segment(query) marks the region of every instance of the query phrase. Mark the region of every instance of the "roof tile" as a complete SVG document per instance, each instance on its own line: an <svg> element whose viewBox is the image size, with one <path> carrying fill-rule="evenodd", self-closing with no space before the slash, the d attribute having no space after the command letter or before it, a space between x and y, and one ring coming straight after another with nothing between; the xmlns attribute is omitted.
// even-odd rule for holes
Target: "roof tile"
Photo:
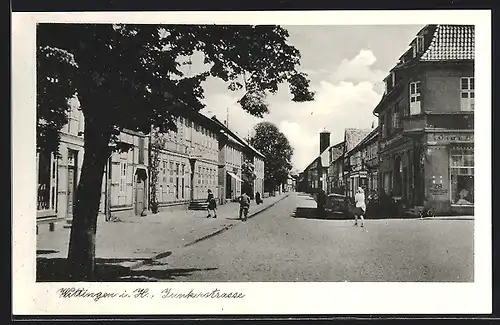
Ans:
<svg viewBox="0 0 500 325"><path fill-rule="evenodd" d="M438 25L432 37L431 43L420 58L421 61L435 61L458 60L474 60L474 52L475 34L473 25Z"/></svg>

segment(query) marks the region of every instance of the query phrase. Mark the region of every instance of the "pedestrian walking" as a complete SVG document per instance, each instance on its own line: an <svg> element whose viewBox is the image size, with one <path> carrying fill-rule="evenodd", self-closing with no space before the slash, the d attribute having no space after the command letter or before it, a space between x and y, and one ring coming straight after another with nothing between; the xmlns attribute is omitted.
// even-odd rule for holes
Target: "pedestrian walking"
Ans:
<svg viewBox="0 0 500 325"><path fill-rule="evenodd" d="M239 203L240 203L239 218L244 221L248 220L247 219L250 203L250 198L244 191L240 198Z"/></svg>
<svg viewBox="0 0 500 325"><path fill-rule="evenodd" d="M210 217L217 218L217 208L216 201L212 192L209 188L208 191L208 198L207 196L208 208L207 206L208 213L207 218L212 218Z"/></svg>
<svg viewBox="0 0 500 325"><path fill-rule="evenodd" d="M255 195L255 198L256 204L261 204L262 202L261 196L260 192L257 191Z"/></svg>
<svg viewBox="0 0 500 325"><path fill-rule="evenodd" d="M355 197L355 207L353 211L354 216L355 218L355 222L354 226L358 226L358 215L361 220L361 227L364 227L364 216L366 209L365 197L364 190L360 187L358 187Z"/></svg>

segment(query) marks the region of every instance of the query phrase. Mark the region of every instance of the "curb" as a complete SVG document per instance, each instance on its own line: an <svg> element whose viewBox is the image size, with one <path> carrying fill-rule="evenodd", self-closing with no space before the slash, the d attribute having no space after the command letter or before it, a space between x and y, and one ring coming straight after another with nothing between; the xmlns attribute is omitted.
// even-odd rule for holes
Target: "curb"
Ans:
<svg viewBox="0 0 500 325"><path fill-rule="evenodd" d="M171 251L167 251L156 255L152 257L132 264L127 267L131 270L136 269L148 264L150 264L155 261L162 258L170 256L172 253ZM184 247L187 247L222 233L227 230L235 226L235 224L229 224L218 230L209 234L199 238L191 242L184 245ZM247 220L253 217L270 208L290 195L290 192L278 200L266 207L260 210L248 215Z"/></svg>
<svg viewBox="0 0 500 325"><path fill-rule="evenodd" d="M224 227L209 234L199 238L191 242L184 245L184 247L187 247L199 242L217 235L235 226L237 224L229 224ZM276 204L290 195L291 194L288 194L283 197L266 207L261 209L261 210L251 213L247 216L247 219L253 218L255 216L268 209Z"/></svg>
<svg viewBox="0 0 500 325"><path fill-rule="evenodd" d="M476 219L472 216L470 217L430 217L418 218L421 220L474 220Z"/></svg>

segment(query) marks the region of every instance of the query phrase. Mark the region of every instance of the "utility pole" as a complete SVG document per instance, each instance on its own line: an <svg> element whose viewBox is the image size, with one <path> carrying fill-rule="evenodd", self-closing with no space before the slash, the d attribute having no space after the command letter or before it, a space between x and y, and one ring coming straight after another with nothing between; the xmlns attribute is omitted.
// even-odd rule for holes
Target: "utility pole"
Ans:
<svg viewBox="0 0 500 325"><path fill-rule="evenodd" d="M229 109L227 106L226 111L226 116L227 114L226 121L226 127L230 128L229 127Z"/></svg>

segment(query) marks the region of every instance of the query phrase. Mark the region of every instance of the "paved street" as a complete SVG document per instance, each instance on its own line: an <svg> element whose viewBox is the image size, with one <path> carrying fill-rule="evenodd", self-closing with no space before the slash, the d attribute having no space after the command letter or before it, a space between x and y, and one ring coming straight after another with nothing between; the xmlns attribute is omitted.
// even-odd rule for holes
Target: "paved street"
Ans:
<svg viewBox="0 0 500 325"><path fill-rule="evenodd" d="M364 228L353 227L353 222L349 220L322 220L311 218L294 218L294 212L297 205L310 204L310 200L294 192L293 194L245 223L241 222L225 232L190 246L174 250L172 254L149 265L134 270L121 280L166 281L358 281L473 281L473 220L403 220L397 219L367 220Z"/></svg>

